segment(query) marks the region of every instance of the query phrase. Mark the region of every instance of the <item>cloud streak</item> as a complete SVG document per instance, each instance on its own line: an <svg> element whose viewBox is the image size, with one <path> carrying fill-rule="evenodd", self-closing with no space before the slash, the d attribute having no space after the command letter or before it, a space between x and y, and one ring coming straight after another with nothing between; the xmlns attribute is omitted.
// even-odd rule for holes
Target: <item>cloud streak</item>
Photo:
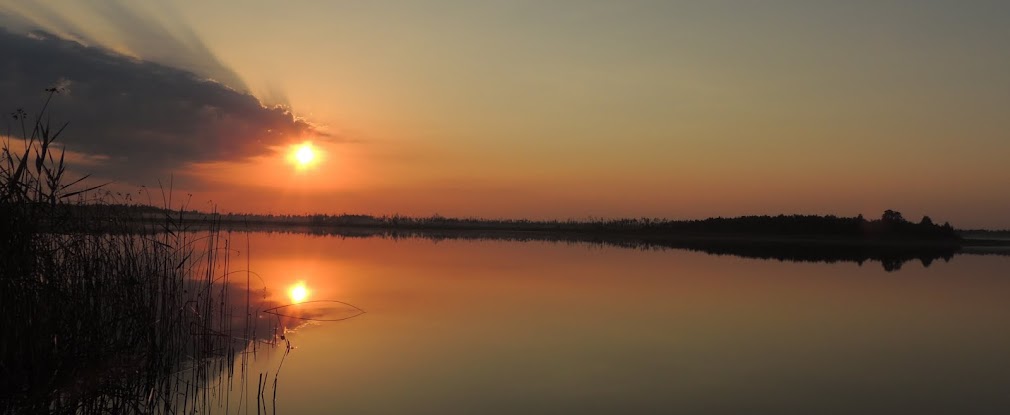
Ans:
<svg viewBox="0 0 1010 415"><path fill-rule="evenodd" d="M248 89L240 77L230 68L221 62L186 21L175 9L164 3L150 3L157 9L143 11L134 3L117 0L91 0L58 8L49 7L45 2L18 2L11 4L0 4L0 16L5 25L30 30L40 30L90 46L100 46L115 43L118 49L132 56L186 70L217 81L235 89L244 91ZM76 22L83 20L91 22L83 26Z"/></svg>
<svg viewBox="0 0 1010 415"><path fill-rule="evenodd" d="M180 67L210 78L238 90L247 90L245 84L235 72L223 64L183 19L175 14L172 8L161 8L159 15L171 17L167 20L175 23L172 31L153 17L139 12L116 0L96 0L89 4L104 20L108 26L118 33L118 38L122 40L128 49L147 60Z"/></svg>

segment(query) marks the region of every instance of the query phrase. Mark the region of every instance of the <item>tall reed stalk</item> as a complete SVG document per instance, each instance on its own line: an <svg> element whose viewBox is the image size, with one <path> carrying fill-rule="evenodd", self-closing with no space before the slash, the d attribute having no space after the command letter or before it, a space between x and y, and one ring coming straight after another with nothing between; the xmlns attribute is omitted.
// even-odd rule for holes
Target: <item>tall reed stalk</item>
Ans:
<svg viewBox="0 0 1010 415"><path fill-rule="evenodd" d="M99 186L89 186L87 175L71 179L64 151L57 143L68 125L52 126L47 113L56 89L48 89L44 105L34 119L21 109L12 114L14 123L0 150L0 413L205 413L227 400L233 376L246 376L234 363L252 339L249 310L237 309L229 302L232 249L227 235L216 225L198 234L187 232L181 219L184 206L173 207L169 195L163 200L166 208L160 216L130 217L131 211L107 210L92 202L108 197Z"/></svg>

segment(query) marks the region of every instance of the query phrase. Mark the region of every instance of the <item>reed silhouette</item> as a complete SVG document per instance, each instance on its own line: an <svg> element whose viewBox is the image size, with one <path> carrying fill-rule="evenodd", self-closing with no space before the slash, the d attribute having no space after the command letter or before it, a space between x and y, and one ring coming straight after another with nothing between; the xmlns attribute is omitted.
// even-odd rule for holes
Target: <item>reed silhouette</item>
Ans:
<svg viewBox="0 0 1010 415"><path fill-rule="evenodd" d="M98 186L85 185L87 176L71 179L58 140L67 125L54 128L48 123L47 108L57 89L48 89L45 102L34 118L21 109L11 114L21 138L12 140L10 130L0 150L0 328L0 413L204 413L230 394L233 378L245 383L248 358L242 351L263 343L276 344L281 317L259 321L259 312L278 306L254 295L250 271L231 268L235 249L219 225L203 223L201 233L189 233L179 210L173 210L170 187L163 195L164 208L155 215L136 215L136 210L110 208L110 195ZM104 232L111 226L124 232Z"/></svg>

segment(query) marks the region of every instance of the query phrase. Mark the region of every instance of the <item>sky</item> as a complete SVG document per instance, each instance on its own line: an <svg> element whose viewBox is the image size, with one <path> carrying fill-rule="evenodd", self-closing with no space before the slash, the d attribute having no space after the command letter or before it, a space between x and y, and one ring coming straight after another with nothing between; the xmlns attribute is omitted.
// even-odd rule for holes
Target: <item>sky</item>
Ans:
<svg viewBox="0 0 1010 415"><path fill-rule="evenodd" d="M52 103L53 118L70 121L64 140L76 168L138 198L137 189L169 183L197 209L278 214L311 212L541 218L660 217L675 219L782 213L878 216L885 209L896 209L915 219L924 215L962 227L1010 228L1010 52L1010 3L999 1L480 1L134 1L113 0L32 2L1 0L0 110L38 108L44 87L56 85L66 88ZM319 156L310 168L294 167L289 153L309 141Z"/></svg>

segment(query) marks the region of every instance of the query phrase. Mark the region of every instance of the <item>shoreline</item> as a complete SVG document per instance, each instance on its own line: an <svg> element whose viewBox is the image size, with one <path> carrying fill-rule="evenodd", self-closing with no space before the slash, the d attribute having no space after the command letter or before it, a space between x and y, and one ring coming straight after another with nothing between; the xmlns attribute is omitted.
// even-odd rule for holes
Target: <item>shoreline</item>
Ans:
<svg viewBox="0 0 1010 415"><path fill-rule="evenodd" d="M267 220L231 219L223 215L214 218L207 214L200 214L201 217L190 216L180 219L189 227L208 228L215 226L234 231L262 231L291 230L301 233L366 234L401 234L405 236L409 234L472 236L528 237L532 239L553 238L588 240L597 239L619 241L635 241L661 243L692 242L719 242L749 244L765 243L778 244L808 244L824 246L913 247L1010 248L1010 239L965 237L955 239L939 238L919 238L908 236L848 236L810 233L789 235L734 232L664 232L653 230L629 231L619 231L604 229L592 229L591 223L552 227L537 224L529 226L508 226L485 224L470 225L466 224L377 224L367 223L314 224L306 220L271 221ZM587 226L583 230L573 226Z"/></svg>

